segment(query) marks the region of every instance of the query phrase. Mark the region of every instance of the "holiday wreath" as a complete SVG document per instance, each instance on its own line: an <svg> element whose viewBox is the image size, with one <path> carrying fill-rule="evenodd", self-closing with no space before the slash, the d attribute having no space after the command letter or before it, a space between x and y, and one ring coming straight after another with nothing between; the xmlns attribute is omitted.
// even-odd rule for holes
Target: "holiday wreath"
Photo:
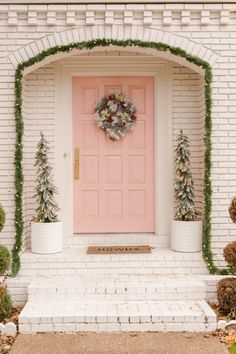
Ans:
<svg viewBox="0 0 236 354"><path fill-rule="evenodd" d="M136 123L136 110L135 106L124 94L120 93L114 93L103 97L96 102L95 114L96 113L97 126L105 131L105 132L109 137L112 141L118 140L124 136Z"/></svg>

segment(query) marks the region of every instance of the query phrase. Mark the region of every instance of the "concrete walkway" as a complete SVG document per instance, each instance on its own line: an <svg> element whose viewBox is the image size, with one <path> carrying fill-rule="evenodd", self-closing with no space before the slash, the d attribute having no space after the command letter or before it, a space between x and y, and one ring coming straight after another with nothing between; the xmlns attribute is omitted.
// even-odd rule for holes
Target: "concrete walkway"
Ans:
<svg viewBox="0 0 236 354"><path fill-rule="evenodd" d="M212 336L208 338L204 337L204 334L178 333L132 333L110 334L104 333L100 334L92 333L79 333L77 334L48 334L26 335L19 335L16 340L10 354L229 354L229 352L224 344L223 344L216 338Z"/></svg>

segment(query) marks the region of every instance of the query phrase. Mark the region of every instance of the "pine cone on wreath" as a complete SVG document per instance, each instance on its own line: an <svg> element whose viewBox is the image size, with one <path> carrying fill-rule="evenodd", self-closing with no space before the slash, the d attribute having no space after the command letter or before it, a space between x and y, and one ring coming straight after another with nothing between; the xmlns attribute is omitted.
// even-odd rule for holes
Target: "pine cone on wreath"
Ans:
<svg viewBox="0 0 236 354"><path fill-rule="evenodd" d="M236 197L234 197L231 202L231 204L228 210L229 212L230 217L234 224L235 222L236 224Z"/></svg>

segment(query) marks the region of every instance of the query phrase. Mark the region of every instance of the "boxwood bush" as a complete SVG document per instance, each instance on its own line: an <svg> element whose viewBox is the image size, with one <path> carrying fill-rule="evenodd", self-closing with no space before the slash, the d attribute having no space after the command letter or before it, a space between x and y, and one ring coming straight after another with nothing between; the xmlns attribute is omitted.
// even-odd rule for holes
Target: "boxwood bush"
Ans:
<svg viewBox="0 0 236 354"><path fill-rule="evenodd" d="M6 271L10 269L11 260L11 256L10 253L6 247L2 245L0 245L0 276L4 275L6 272Z"/></svg>
<svg viewBox="0 0 236 354"><path fill-rule="evenodd" d="M1 204L0 205L0 232L1 232L4 226L5 222L5 212Z"/></svg>
<svg viewBox="0 0 236 354"><path fill-rule="evenodd" d="M225 278L219 281L217 287L217 296L219 304L219 308L220 312L224 315L229 315L232 309L236 308L236 278L230 277L232 278Z"/></svg>
<svg viewBox="0 0 236 354"><path fill-rule="evenodd" d="M7 290L6 286L2 286L4 285L0 286L0 321L2 321L6 318L10 317L12 310L12 304L10 296L7 292Z"/></svg>
<svg viewBox="0 0 236 354"><path fill-rule="evenodd" d="M224 257L226 261L228 264L228 266L234 269L236 269L236 242L233 242L229 244L224 248L223 254L224 252Z"/></svg>

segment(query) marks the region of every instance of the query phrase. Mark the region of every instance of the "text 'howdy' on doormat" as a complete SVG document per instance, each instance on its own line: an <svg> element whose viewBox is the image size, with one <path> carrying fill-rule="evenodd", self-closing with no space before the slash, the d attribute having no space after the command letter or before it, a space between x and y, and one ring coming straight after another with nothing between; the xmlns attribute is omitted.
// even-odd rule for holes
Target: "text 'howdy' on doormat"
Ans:
<svg viewBox="0 0 236 354"><path fill-rule="evenodd" d="M145 253L151 253L152 247L151 247L147 245L142 245L138 246L89 246L87 250L87 254L126 254Z"/></svg>

